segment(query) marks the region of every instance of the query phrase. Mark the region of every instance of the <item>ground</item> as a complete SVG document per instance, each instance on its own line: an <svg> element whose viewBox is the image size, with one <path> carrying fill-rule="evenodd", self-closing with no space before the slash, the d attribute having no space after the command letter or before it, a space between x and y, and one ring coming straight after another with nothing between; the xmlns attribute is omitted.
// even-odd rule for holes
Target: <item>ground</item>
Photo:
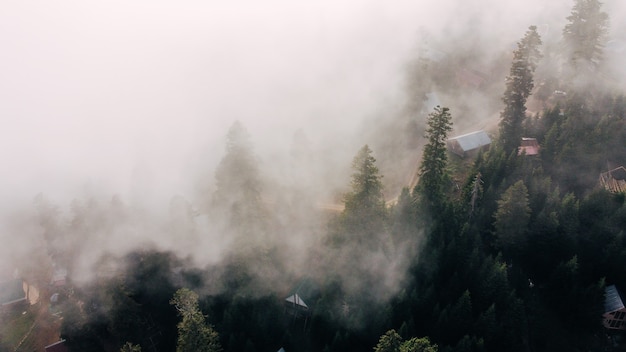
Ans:
<svg viewBox="0 0 626 352"><path fill-rule="evenodd" d="M59 334L61 322L61 317L52 314L47 303L39 302L37 304L20 309L16 309L0 317L0 352L11 351L34 351L41 352L46 351L44 347L59 340Z"/></svg>

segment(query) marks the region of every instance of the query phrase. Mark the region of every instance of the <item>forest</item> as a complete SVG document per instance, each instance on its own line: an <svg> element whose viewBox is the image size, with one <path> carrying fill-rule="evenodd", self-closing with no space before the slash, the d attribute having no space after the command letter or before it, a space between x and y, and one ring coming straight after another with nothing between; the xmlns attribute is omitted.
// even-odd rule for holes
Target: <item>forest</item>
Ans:
<svg viewBox="0 0 626 352"><path fill-rule="evenodd" d="M600 182L602 174L626 165L626 99L607 59L609 17L598 0L576 0L556 41L543 38L541 28L531 24L512 48L493 61L490 75L474 74L481 79L475 85L457 74L476 53L469 49L450 55L433 56L433 43L422 44L407 74L408 92L411 101L401 114L377 122L378 135L353 153L350 176L333 208L318 205L308 179L325 175L300 172L289 185L263 177L252 139L254 132L235 121L226 133L224 154L213 174L200 176L193 199L173 195L166 214L158 221L116 196L73 199L66 214L43 193L34 197L31 216L15 220L17 227L39 226L43 232L28 261L17 263L26 280L40 287L45 305L40 318L57 322L61 339L70 351L422 351L624 351L624 330L609 330L602 325L606 286L626 290L626 187L614 190ZM462 89L471 89L497 110L497 124L489 131L491 145L463 158L450 152L446 142L466 123L455 115L463 106L429 105L429 96L459 96ZM293 170L319 162L303 134L295 134L290 155ZM418 161L413 184L401 178L408 158ZM48 287L52 276L60 267L67 271L67 282L58 287ZM536 138L540 153L527 154L520 146L523 138ZM0 351L14 351L16 346L1 338L11 333L6 326L0 330ZM119 252L110 238L136 244L131 252ZM133 235L139 232L170 239L156 243Z"/></svg>

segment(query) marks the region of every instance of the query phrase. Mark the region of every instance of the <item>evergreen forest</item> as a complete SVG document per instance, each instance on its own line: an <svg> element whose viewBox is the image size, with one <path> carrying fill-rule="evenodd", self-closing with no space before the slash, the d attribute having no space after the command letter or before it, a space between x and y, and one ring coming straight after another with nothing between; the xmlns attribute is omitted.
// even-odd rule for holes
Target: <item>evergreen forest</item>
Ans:
<svg viewBox="0 0 626 352"><path fill-rule="evenodd" d="M432 93L454 97L464 85L450 75L472 56L470 52L435 58L421 50L407 72L407 81L420 81L421 85L407 85L411 102L402 113L376 122L378 135L366 137L354 151L349 175L331 207L316 205L306 177L325 177L320 173L303 176L290 185L263 176L250 129L236 121L226 132L223 157L212 174L200 177L195 197L173 196L162 221L153 222L147 214L117 198L75 198L66 213L43 193L34 198L31 218L44 232L32 253L36 260L20 265L20 271L32 282L46 287L56 269L67 268L67 282L63 287L42 289L42 297L59 294L46 311L58 314L59 334L70 351L295 351L438 351L442 352L501 351L624 351L624 330L608 330L602 323L606 286L626 290L626 192L604 187L600 175L626 165L626 97L605 58L610 18L597 0L576 0L556 43L543 38L540 28L531 24L516 43L493 62L493 72L474 87L474 94L487 94L497 113L492 128L486 129L492 144L462 158L448 150L447 140L468 130L457 104L427 105ZM107 245L109 238L131 241L134 232L165 234L170 242L139 241L133 250L122 253ZM302 135L294 136L292 168L317 162ZM398 177L409 153L416 162L411 182ZM528 154L520 147L523 138L535 138L540 152ZM100 248L107 254L85 260L93 248ZM0 338L0 352L14 348Z"/></svg>

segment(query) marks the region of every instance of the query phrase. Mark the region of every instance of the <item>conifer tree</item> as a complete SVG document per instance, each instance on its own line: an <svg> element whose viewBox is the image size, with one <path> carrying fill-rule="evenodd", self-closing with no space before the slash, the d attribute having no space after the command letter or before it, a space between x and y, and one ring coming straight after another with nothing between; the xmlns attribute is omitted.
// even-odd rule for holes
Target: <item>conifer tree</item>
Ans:
<svg viewBox="0 0 626 352"><path fill-rule="evenodd" d="M520 252L526 244L526 233L531 211L528 198L528 190L524 183L520 180L505 191L498 203L498 208L495 215L495 226L498 242L506 255L512 255Z"/></svg>
<svg viewBox="0 0 626 352"><path fill-rule="evenodd" d="M178 338L176 352L218 352L222 350L219 340L219 336L211 326L206 324L204 316L200 310L198 304L198 295L194 292L186 288L182 288L177 291L170 302L177 310L182 319L178 325Z"/></svg>
<svg viewBox="0 0 626 352"><path fill-rule="evenodd" d="M419 170L420 179L416 187L420 193L426 197L427 201L433 204L440 204L443 200L445 188L449 181L449 176L447 170L447 156L446 141L448 132L452 129L451 115L448 108L437 106L432 113L428 114L426 136L428 142L424 147L422 161Z"/></svg>
<svg viewBox="0 0 626 352"><path fill-rule="evenodd" d="M534 87L533 76L538 60L542 57L538 49L542 42L535 26L530 26L524 37L518 42L517 47L513 54L513 61L510 70L509 76L507 77L506 88L502 99L505 104L504 110L501 113L500 131L499 138L504 151L508 155L518 147L521 142L522 132L522 124L526 116L526 102Z"/></svg>
<svg viewBox="0 0 626 352"><path fill-rule="evenodd" d="M596 70L600 64L603 56L603 50L608 31L609 23L609 19L607 13L601 11L601 2L597 0L575 0L571 13L567 18L568 22L563 30L563 37L567 58L573 72L579 73L586 73Z"/></svg>
<svg viewBox="0 0 626 352"><path fill-rule="evenodd" d="M235 122L227 134L226 153L215 171L216 190L213 195L210 209L214 222L224 227L223 231L231 232L235 241L233 245L240 250L245 250L255 245L251 240L256 240L256 244L263 243L267 234L268 217L261 201L261 180L257 161L253 151L248 132L241 123Z"/></svg>
<svg viewBox="0 0 626 352"><path fill-rule="evenodd" d="M386 215L385 203L383 193L382 177L376 164L376 160L372 155L372 151L368 145L364 145L359 151L353 160L352 167L354 171L351 182L352 190L344 196L345 207L342 217L345 232L358 236L359 240L371 240L382 232Z"/></svg>

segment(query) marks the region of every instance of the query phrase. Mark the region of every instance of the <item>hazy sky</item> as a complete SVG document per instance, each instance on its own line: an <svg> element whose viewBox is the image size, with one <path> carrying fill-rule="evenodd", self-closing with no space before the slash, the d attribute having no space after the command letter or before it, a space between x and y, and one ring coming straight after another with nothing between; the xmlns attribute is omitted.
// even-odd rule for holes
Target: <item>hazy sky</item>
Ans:
<svg viewBox="0 0 626 352"><path fill-rule="evenodd" d="M217 162L223 154L224 135L233 121L240 120L249 129L260 157L289 147L294 132L302 127L315 147L356 136L352 133L365 117L386 108L396 109L404 103L403 83L406 63L413 58L421 28L443 38L453 33L484 34L510 42L519 39L529 25L544 22L564 23L573 1L460 1L450 0L400 1L262 1L2 1L0 7L0 153L2 176L0 187L1 208L9 208L17 198L29 200L40 190L61 203L81 192L87 181L95 189L127 194L135 165L149 165L161 190L167 195L190 192L188 172L199 155L210 159L209 164Z"/></svg>

